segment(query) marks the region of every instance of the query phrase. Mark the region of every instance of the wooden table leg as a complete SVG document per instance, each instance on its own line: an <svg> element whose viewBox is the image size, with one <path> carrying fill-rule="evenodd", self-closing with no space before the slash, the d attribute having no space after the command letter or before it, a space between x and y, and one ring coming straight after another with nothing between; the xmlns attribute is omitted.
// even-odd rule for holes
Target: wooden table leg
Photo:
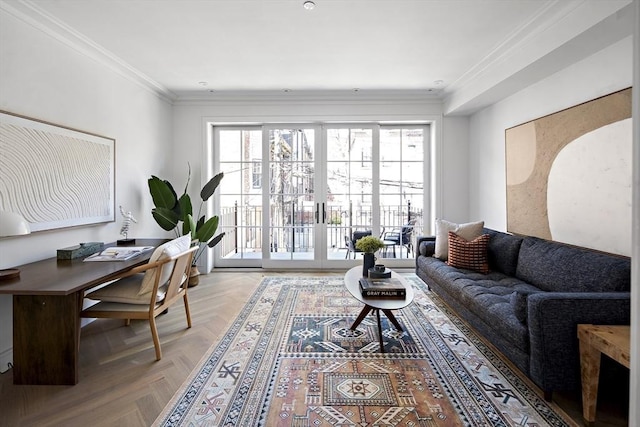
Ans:
<svg viewBox="0 0 640 427"><path fill-rule="evenodd" d="M599 378L601 357L601 352L591 346L588 337L581 337L579 343L581 367L583 418L590 423L595 421L597 399Z"/></svg>
<svg viewBox="0 0 640 427"><path fill-rule="evenodd" d="M370 305L365 305L356 319L350 328L352 330L356 330L357 326L360 324L373 308L374 307L368 306Z"/></svg>
<svg viewBox="0 0 640 427"><path fill-rule="evenodd" d="M78 381L79 337L80 333L80 310L82 302L81 291L66 296L44 295L13 295L13 328L14 384L63 385L75 385Z"/></svg>
<svg viewBox="0 0 640 427"><path fill-rule="evenodd" d="M383 338L381 321L380 316L380 309L375 309L375 310L377 317L378 334L379 340L379 344L381 353L384 353L384 345Z"/></svg>
<svg viewBox="0 0 640 427"><path fill-rule="evenodd" d="M385 309L383 309L383 312L391 322L396 328L399 331L403 331L403 330L399 323L393 314L391 310Z"/></svg>

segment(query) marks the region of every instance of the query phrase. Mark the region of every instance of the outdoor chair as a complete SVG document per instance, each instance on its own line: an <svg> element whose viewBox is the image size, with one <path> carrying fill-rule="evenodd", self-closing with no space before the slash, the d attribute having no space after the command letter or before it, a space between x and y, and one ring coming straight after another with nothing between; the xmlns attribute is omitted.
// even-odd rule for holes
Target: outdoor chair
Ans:
<svg viewBox="0 0 640 427"><path fill-rule="evenodd" d="M413 250L413 246L412 239L414 227L414 223L410 222L401 227L382 234L382 240L386 242L393 242L393 244L407 249L407 258L409 258L410 254Z"/></svg>
<svg viewBox="0 0 640 427"><path fill-rule="evenodd" d="M152 336L155 348L156 360L160 360L162 356L155 318L167 310L170 306L181 298L183 299L188 327L192 327L187 295L187 284L193 256L198 247L191 247L191 239L188 235L173 240L156 248L148 263L134 268L116 278L116 281L85 295L85 298L100 301L90 307L81 311L81 318L116 318L125 320L125 325L129 325L131 319L141 319L149 321Z"/></svg>

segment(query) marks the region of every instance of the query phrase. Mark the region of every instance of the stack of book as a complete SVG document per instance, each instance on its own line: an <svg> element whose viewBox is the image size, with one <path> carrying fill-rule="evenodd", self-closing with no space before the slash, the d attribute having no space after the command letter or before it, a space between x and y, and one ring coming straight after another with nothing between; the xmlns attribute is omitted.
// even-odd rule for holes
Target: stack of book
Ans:
<svg viewBox="0 0 640 427"><path fill-rule="evenodd" d="M101 252L98 252L84 259L85 262L100 261L125 261L133 258L153 249L153 246L129 247L123 247L117 246L115 247L110 247Z"/></svg>
<svg viewBox="0 0 640 427"><path fill-rule="evenodd" d="M363 277L359 279L359 283L362 296L368 298L402 299L406 299L406 289L401 281L395 278L367 278Z"/></svg>

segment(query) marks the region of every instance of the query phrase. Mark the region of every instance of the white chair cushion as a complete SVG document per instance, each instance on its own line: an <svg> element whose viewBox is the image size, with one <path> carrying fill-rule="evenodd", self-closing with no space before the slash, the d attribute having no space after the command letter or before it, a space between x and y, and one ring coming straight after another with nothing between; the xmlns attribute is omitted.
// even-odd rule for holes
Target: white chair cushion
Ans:
<svg viewBox="0 0 640 427"><path fill-rule="evenodd" d="M90 299L102 301L122 303L128 304L149 305L151 293L147 292L144 296L139 294L140 285L145 275L143 274L138 274L118 280L95 291L86 294L85 297ZM157 301L163 301L165 294L165 288L158 288Z"/></svg>
<svg viewBox="0 0 640 427"><path fill-rule="evenodd" d="M471 241L483 234L484 221L460 224L455 223L440 219L435 219L435 233L436 237L435 244L435 250L434 257L446 261L448 258L448 248L449 250L448 235L449 231L453 232L466 240Z"/></svg>
<svg viewBox="0 0 640 427"><path fill-rule="evenodd" d="M189 249L191 243L191 239L190 235L186 235L170 241L156 248L150 258L149 263L172 257ZM143 295L152 291L155 281L156 269L153 269L146 272L138 292L139 295ZM169 280L173 267L173 263L170 262L164 265L162 270L162 274L159 281L161 287L163 285Z"/></svg>

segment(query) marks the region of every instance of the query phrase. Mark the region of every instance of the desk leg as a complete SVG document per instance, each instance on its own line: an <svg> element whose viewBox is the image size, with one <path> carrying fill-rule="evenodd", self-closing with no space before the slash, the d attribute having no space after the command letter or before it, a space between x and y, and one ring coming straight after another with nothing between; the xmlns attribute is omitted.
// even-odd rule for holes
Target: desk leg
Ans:
<svg viewBox="0 0 640 427"><path fill-rule="evenodd" d="M590 345L589 340L581 337L579 344L581 367L583 418L590 423L595 421L597 399L599 378L600 369L601 353Z"/></svg>
<svg viewBox="0 0 640 427"><path fill-rule="evenodd" d="M75 385L78 381L78 370L80 323L80 312L83 296L78 292L66 296L36 295L13 295L13 328L14 384L61 385Z"/></svg>

